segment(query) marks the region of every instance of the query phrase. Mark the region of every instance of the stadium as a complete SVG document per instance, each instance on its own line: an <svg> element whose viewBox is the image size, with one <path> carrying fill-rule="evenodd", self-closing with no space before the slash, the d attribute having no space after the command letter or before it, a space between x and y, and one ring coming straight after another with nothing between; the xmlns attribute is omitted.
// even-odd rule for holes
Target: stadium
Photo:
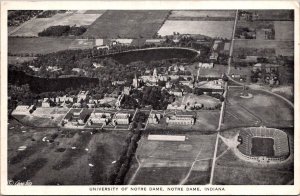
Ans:
<svg viewBox="0 0 300 196"><path fill-rule="evenodd" d="M248 128L242 129L239 133L238 139L239 145L237 146L238 152L243 158L249 161L263 163L277 163L287 159L290 153L288 135L284 132L278 129L262 127L252 127Z"/></svg>

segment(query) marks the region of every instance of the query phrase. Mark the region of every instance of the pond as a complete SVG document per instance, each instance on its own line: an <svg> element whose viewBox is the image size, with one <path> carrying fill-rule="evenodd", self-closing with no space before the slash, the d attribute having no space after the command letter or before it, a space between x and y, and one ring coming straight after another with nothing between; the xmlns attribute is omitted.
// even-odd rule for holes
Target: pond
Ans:
<svg viewBox="0 0 300 196"><path fill-rule="evenodd" d="M125 52L123 52L115 54L111 54L105 57L110 57L122 64L126 65L132 62L141 61L148 63L151 61L155 61L169 59L177 58L180 59L193 59L198 54L197 52L192 50L193 49L177 48L151 48L147 49L143 49Z"/></svg>
<svg viewBox="0 0 300 196"><path fill-rule="evenodd" d="M91 85L95 85L99 84L99 82L98 78L79 77L57 78L43 78L30 75L29 75L22 71L12 70L8 70L8 83L21 85L28 84L30 88L32 91L37 93L55 91L62 91L68 88L78 88L82 86Z"/></svg>

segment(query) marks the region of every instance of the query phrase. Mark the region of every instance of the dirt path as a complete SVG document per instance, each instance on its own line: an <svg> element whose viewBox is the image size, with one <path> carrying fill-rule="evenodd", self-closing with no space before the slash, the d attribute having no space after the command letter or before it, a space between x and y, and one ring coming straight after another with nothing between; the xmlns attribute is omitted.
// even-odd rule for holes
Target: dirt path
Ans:
<svg viewBox="0 0 300 196"><path fill-rule="evenodd" d="M138 167L135 172L130 179L128 183L128 185L132 185L132 184L134 180L142 165L138 158L136 154L135 155L135 159L136 159L138 163Z"/></svg>

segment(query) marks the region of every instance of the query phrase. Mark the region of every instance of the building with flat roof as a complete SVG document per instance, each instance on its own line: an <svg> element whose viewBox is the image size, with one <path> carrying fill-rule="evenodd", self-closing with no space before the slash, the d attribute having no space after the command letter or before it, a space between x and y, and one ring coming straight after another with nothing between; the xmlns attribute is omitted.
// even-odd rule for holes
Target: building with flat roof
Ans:
<svg viewBox="0 0 300 196"><path fill-rule="evenodd" d="M188 125L194 125L195 121L195 119L194 115L172 115L168 117L167 116L166 121L169 124Z"/></svg>
<svg viewBox="0 0 300 196"><path fill-rule="evenodd" d="M186 137L185 136L175 135L148 135L148 140L161 141L185 141Z"/></svg>
<svg viewBox="0 0 300 196"><path fill-rule="evenodd" d="M128 125L130 121L129 122L130 114L128 113L116 113L113 118L112 121L114 125L118 125L119 124L124 125Z"/></svg>
<svg viewBox="0 0 300 196"><path fill-rule="evenodd" d="M90 117L89 122L90 125L95 124L102 124L106 125L111 121L112 117L111 113L99 112L93 112Z"/></svg>

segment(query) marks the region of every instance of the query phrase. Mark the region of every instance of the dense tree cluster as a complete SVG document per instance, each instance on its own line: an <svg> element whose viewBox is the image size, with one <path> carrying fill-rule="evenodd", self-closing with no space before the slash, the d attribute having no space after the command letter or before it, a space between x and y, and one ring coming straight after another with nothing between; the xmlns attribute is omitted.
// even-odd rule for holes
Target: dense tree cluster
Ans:
<svg viewBox="0 0 300 196"><path fill-rule="evenodd" d="M148 86L144 88L142 92L133 91L132 96L135 99L139 100L140 107L141 106L145 106L150 105L156 110L166 109L168 104L171 103L172 97L175 97L167 92L167 90L161 90L161 87L153 86Z"/></svg>
<svg viewBox="0 0 300 196"><path fill-rule="evenodd" d="M48 10L44 11L40 14L36 17L38 18L49 18L58 13L63 13L66 11L64 10Z"/></svg>
<svg viewBox="0 0 300 196"><path fill-rule="evenodd" d="M37 15L43 11L41 10L9 10L8 13L8 26L18 26L23 23L29 20L33 17Z"/></svg>
<svg viewBox="0 0 300 196"><path fill-rule="evenodd" d="M38 36L52 36L56 37L61 36L67 36L71 35L76 36L82 35L87 29L86 28L82 26L78 27L74 26L71 27L67 25L59 25L57 26L51 26L41 32L38 33Z"/></svg>

